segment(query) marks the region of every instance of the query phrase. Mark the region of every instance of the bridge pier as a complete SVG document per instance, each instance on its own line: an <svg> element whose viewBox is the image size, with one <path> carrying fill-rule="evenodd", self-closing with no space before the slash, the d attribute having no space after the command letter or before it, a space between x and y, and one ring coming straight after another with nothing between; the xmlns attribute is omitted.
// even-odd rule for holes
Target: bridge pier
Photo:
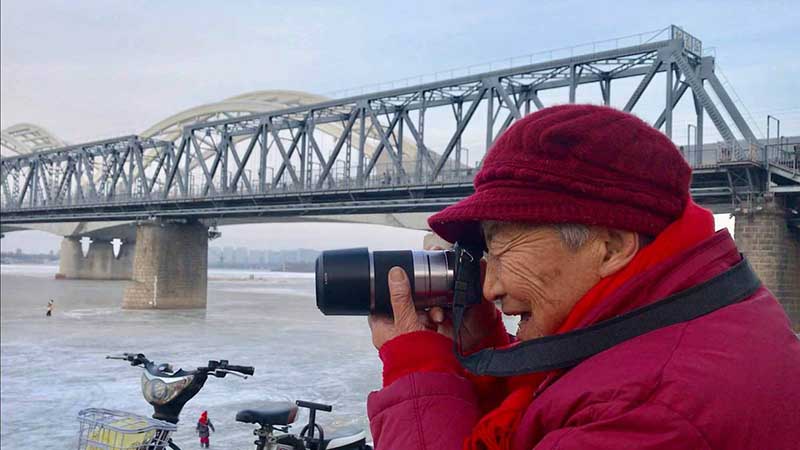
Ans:
<svg viewBox="0 0 800 450"><path fill-rule="evenodd" d="M80 278L79 274L83 272L82 268L84 264L84 256L82 252L80 240L76 237L66 236L61 241L59 256L59 270L55 277L58 279L76 279Z"/></svg>
<svg viewBox="0 0 800 450"><path fill-rule="evenodd" d="M60 249L59 268L56 278L61 279L117 280L128 280L132 276L134 243L124 242L120 249L119 254L115 257L113 253L113 244L109 241L96 239L91 242L86 256L83 255L80 238L71 236L63 237Z"/></svg>
<svg viewBox="0 0 800 450"><path fill-rule="evenodd" d="M162 309L205 308L207 299L208 228L198 222L178 223L156 221L137 225L136 236L136 251L134 259L132 281L124 292L123 309Z"/></svg>
<svg viewBox="0 0 800 450"><path fill-rule="evenodd" d="M784 199L776 197L759 203L753 208L743 208L735 214L734 236L740 251L745 254L756 272L764 283L780 301L787 313L795 330L800 332L800 231L791 228L788 223L789 212Z"/></svg>

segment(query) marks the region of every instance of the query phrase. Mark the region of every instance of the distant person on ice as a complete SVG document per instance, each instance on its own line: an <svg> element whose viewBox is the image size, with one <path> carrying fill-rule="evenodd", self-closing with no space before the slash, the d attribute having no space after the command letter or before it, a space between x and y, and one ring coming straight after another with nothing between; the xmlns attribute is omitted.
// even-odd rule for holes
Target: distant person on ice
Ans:
<svg viewBox="0 0 800 450"><path fill-rule="evenodd" d="M210 443L209 439L210 431L216 432L212 423L208 417L207 411L203 411L198 421L196 426L196 430L199 436L200 440L201 447L209 448Z"/></svg>
<svg viewBox="0 0 800 450"><path fill-rule="evenodd" d="M51 298L47 304L47 308L46 317L51 317L54 307L54 302Z"/></svg>

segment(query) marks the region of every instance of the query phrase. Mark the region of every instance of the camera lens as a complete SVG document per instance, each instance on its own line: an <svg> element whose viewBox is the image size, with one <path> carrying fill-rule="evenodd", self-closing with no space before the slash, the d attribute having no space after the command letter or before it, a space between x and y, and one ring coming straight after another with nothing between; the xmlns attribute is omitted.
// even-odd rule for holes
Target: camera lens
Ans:
<svg viewBox="0 0 800 450"><path fill-rule="evenodd" d="M368 314L370 309L371 287L371 258L367 248L358 248L327 251L322 252L316 261L316 299L318 308L326 315L361 315Z"/></svg>
<svg viewBox="0 0 800 450"><path fill-rule="evenodd" d="M406 250L369 252L367 248L324 251L316 260L316 295L318 308L326 315L366 315L372 313L391 314L391 307L388 283L388 272L392 267L399 266L405 271L410 283L415 305L419 308L441 305L448 301L453 288L454 253L450 251L414 251Z"/></svg>

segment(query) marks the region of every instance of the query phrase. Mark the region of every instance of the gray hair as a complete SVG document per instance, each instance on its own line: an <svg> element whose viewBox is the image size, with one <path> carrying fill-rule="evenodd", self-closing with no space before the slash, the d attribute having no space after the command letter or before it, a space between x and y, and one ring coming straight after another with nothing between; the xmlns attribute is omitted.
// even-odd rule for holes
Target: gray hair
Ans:
<svg viewBox="0 0 800 450"><path fill-rule="evenodd" d="M571 251L576 251L585 245L591 239L591 230L588 225L572 223L567 223L563 224L554 224L550 225L557 230L564 246ZM501 226L510 226L515 228L524 230L538 225L520 222L484 221L480 224L485 239L488 243ZM652 239L646 236L638 234L640 248L648 244Z"/></svg>
<svg viewBox="0 0 800 450"><path fill-rule="evenodd" d="M585 245L588 241L590 237L590 230L589 226L582 224L574 224L569 223L565 224L558 224L554 225L560 235L563 244L571 251L576 251Z"/></svg>

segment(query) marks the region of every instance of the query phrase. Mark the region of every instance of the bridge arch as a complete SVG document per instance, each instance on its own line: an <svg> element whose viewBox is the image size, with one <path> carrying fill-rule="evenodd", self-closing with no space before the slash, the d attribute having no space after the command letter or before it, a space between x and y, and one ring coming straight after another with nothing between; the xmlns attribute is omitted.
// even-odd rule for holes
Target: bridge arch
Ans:
<svg viewBox="0 0 800 450"><path fill-rule="evenodd" d="M43 127L34 124L26 123L18 123L0 131L0 148L3 156L9 156L22 155L64 146L65 142Z"/></svg>
<svg viewBox="0 0 800 450"><path fill-rule="evenodd" d="M217 102L196 106L172 115L156 123L139 134L140 137L170 142L178 146L184 127L196 124L231 119L256 114L321 103L332 99L324 96L301 91L289 90L259 90L242 94ZM371 157L381 136L372 127L372 121L368 119L367 123L369 140L365 144L364 150L366 157ZM315 126L316 130L335 139L343 132L344 126L338 123L326 123ZM206 161L214 157L217 143L200 138L201 151ZM404 139L404 147L409 155L416 157L416 147L413 140ZM387 155L380 155L379 164L388 165L389 160ZM235 143L243 141L245 136L232 138ZM200 162L192 161L191 168L195 169ZM152 163L152 158L147 158L146 163ZM291 140L284 138L286 146Z"/></svg>
<svg viewBox="0 0 800 450"><path fill-rule="evenodd" d="M193 124L216 120L233 118L253 114L278 110L296 106L308 105L325 101L327 97L299 91L283 90L261 90L242 94L217 102L196 106L172 115L160 121L143 131L140 136L147 138L154 138L172 142L180 137L183 127Z"/></svg>

